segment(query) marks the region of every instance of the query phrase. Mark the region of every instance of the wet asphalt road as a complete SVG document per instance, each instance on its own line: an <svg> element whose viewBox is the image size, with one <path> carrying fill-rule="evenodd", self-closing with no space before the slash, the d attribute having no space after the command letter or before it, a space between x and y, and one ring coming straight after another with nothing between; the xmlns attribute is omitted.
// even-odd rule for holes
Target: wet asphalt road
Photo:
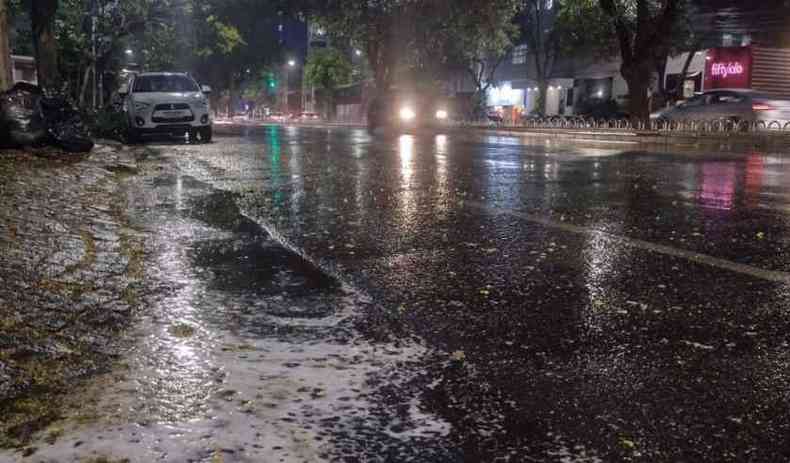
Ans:
<svg viewBox="0 0 790 463"><path fill-rule="evenodd" d="M790 162L783 153L690 151L676 154L584 147L476 133L369 134L360 129L272 127L236 128L210 145L164 145L154 179L130 194L139 209L138 221L155 234L160 257L154 273L180 282L172 299L161 303L153 320L187 320L200 327L198 349L216 349L220 329L263 352L278 350L267 343L287 343L302 359L287 360L271 381L301 374L330 384L301 392L324 405L289 407L285 428L267 429L286 440L298 429L316 429L321 444L313 452L279 443L247 458L249 449L223 450L226 461L464 462L733 461L790 461L790 247ZM197 369L239 377L248 369L224 365L223 353ZM182 360L156 366L156 343L139 357L165 379ZM322 355L340 362L334 370L300 368ZM148 422L189 418L164 406ZM196 384L223 383L211 374L187 374ZM209 393L226 397L245 389L239 385Z"/></svg>
<svg viewBox="0 0 790 463"><path fill-rule="evenodd" d="M370 134L354 129L283 128L271 126L220 138L212 146L174 148L179 168L221 190L234 192L244 214L334 277L369 296L374 303L359 315L355 328L376 340L417 335L435 354L418 367L419 372L403 392L418 397L420 409L450 424L449 434L433 441L421 439L415 461L785 461L790 459L790 348L788 344L790 261L787 244L790 165L783 154L694 152L675 154L583 148L480 134ZM354 449L361 462L381 454L380 447L362 442Z"/></svg>

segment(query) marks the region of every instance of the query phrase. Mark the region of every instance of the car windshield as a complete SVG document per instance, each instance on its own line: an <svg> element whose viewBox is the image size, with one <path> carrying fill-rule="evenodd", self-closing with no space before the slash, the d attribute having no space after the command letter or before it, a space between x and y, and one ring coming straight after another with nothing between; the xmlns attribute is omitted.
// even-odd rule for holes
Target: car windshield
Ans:
<svg viewBox="0 0 790 463"><path fill-rule="evenodd" d="M134 84L133 92L138 93L163 92L195 92L199 91L198 85L189 77L181 75L151 75L147 76L141 76L135 79Z"/></svg>

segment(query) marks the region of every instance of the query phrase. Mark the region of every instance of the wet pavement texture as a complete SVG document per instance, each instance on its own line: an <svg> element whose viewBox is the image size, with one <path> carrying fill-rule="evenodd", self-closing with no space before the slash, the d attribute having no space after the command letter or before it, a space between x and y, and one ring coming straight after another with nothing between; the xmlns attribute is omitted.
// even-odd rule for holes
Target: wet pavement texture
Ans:
<svg viewBox="0 0 790 463"><path fill-rule="evenodd" d="M790 190L785 186L790 167L783 152L645 152L546 143L474 133L369 134L361 129L270 127L244 129L208 145L154 145L159 154L143 161L124 191L130 226L145 236L147 307L133 333L140 341L124 355L123 366L83 387L87 401L44 435L26 461L71 461L103 457L135 461L550 462L645 461L786 461L790 459L790 313L787 233Z"/></svg>
<svg viewBox="0 0 790 463"><path fill-rule="evenodd" d="M35 431L58 418L57 407L51 407L52 400L82 377L108 368L111 361L123 348L123 339L118 333L128 327L138 306L142 277L143 246L136 231L128 226L124 203L117 198L120 190L119 178L130 174L136 154L119 146L98 145L94 152L95 160L46 159L21 152L2 153L0 160L0 327L0 447L23 444Z"/></svg>

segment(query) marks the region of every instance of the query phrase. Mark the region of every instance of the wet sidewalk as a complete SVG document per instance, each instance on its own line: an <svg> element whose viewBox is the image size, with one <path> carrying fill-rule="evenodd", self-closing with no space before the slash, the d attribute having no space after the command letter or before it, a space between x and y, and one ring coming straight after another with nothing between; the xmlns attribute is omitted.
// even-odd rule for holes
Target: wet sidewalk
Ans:
<svg viewBox="0 0 790 463"><path fill-rule="evenodd" d="M58 418L61 412L58 397L84 376L106 369L124 343L118 333L128 326L139 303L142 275L143 246L139 233L129 226L122 194L121 179L134 173L136 157L145 156L145 150L129 150L116 145L99 145L87 160L47 159L22 152L4 152L0 159L0 417L0 446L18 446L28 441L33 433Z"/></svg>
<svg viewBox="0 0 790 463"><path fill-rule="evenodd" d="M0 461L70 462L95 461L172 461L241 462L362 461L386 450L394 462L435 455L434 461L453 461L452 452L435 439L449 432L446 424L421 412L415 398L420 381L419 366L430 360L426 348L411 339L374 339L360 334L359 324L376 324L366 314L377 313L371 301L276 243L264 230L241 214L233 196L182 173L171 160L155 155L136 163L135 174L123 180L123 194L115 197L128 213L128 225L144 240L144 305L130 331L131 342L109 372L87 382L62 399L68 404L21 449L0 453Z"/></svg>

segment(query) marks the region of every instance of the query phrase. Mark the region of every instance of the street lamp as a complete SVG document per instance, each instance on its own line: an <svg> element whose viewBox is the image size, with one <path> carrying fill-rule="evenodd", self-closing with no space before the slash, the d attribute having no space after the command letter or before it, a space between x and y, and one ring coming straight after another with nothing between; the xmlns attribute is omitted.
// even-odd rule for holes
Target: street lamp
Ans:
<svg viewBox="0 0 790 463"><path fill-rule="evenodd" d="M362 55L362 51L360 49L356 49L355 52L356 56L360 56Z"/></svg>
<svg viewBox="0 0 790 463"><path fill-rule="evenodd" d="M133 54L133 50L131 49L126 49L125 52L127 55L131 55Z"/></svg>
<svg viewBox="0 0 790 463"><path fill-rule="evenodd" d="M286 64L283 71L285 75L283 88L284 92L284 96L282 104L283 108L283 113L287 113L289 109L290 78L290 69L296 67L296 60L292 59L289 59Z"/></svg>

